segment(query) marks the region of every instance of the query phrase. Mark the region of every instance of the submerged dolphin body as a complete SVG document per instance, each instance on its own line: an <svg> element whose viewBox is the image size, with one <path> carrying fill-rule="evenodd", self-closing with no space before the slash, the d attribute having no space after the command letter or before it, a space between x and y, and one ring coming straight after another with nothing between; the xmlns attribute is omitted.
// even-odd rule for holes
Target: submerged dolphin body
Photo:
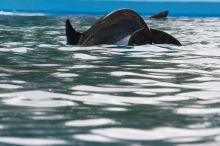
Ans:
<svg viewBox="0 0 220 146"><path fill-rule="evenodd" d="M130 37L127 44L130 45L142 45L146 44L159 43L157 44L163 43L181 45L178 40L166 33L158 30L153 29L152 33L150 28L149 30L147 25L140 15L138 15L135 11L128 9L121 9L112 12L101 18L89 29L86 31L82 33L77 32L72 26L69 20L66 21L66 28L67 44L72 45L77 45L88 46L104 44L115 44L121 40L129 36ZM158 39L155 42L154 39ZM166 37L170 39L165 39Z"/></svg>

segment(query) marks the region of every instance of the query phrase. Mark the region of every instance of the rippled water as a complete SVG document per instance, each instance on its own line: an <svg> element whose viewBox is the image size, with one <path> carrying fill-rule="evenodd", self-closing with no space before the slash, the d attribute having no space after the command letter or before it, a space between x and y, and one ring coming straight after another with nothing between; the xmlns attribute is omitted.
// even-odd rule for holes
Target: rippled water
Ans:
<svg viewBox="0 0 220 146"><path fill-rule="evenodd" d="M107 45L89 47L67 46L64 29L65 17L33 16L2 16L0 18L0 145L33 145L37 146L50 145L91 145L140 146L153 145L168 146L172 145L179 146L215 146L220 145L220 45L220 18L186 18L170 19L166 21L159 21L145 20L150 27L158 28L172 34L182 42L183 46L179 47L168 45L149 45L133 47L125 46L105 46ZM76 28L81 31L88 29L97 19L96 17L72 17L71 21Z"/></svg>

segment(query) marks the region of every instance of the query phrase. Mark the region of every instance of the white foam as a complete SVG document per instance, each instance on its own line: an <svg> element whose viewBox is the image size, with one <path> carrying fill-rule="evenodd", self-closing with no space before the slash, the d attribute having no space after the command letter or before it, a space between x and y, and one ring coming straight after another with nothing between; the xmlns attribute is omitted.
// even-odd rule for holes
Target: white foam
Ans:
<svg viewBox="0 0 220 146"><path fill-rule="evenodd" d="M105 128L95 129L91 131L93 133L102 136L108 137L113 139L130 140L139 140L144 141L159 140L163 140L173 138L171 139L178 138L188 138L192 137L196 138L200 138L218 135L220 134L220 128L200 129L184 129L169 127L162 127L158 128L149 130L136 129L132 128Z"/></svg>
<svg viewBox="0 0 220 146"><path fill-rule="evenodd" d="M84 60L98 60L101 58L98 57L86 54L79 53L75 53L73 56L73 58Z"/></svg>
<svg viewBox="0 0 220 146"><path fill-rule="evenodd" d="M41 13L35 13L21 12L14 12L0 11L0 15L14 16L44 16L47 14Z"/></svg>
<svg viewBox="0 0 220 146"><path fill-rule="evenodd" d="M75 77L80 76L78 74L70 73L59 72L55 73L52 73L52 76L64 78Z"/></svg>
<svg viewBox="0 0 220 146"><path fill-rule="evenodd" d="M110 119L103 118L101 119L91 119L79 120L69 121L64 124L67 126L80 127L95 126L99 126L113 124L115 123L115 121Z"/></svg>
<svg viewBox="0 0 220 146"><path fill-rule="evenodd" d="M0 84L0 88L5 89L15 89L22 88L22 86L15 85L9 84Z"/></svg>
<svg viewBox="0 0 220 146"><path fill-rule="evenodd" d="M95 94L81 95L70 95L58 93L46 92L47 91L32 90L34 91L16 92L14 93L0 94L0 97L3 98L2 100L5 104L17 106L21 106L42 107L50 107L69 106L73 106L77 104L73 101L79 101L85 103L83 104L103 105L126 106L134 104L151 105L159 105L163 104L164 105L168 103L157 101L159 100L155 100L152 98L147 98L149 99L138 97L130 97L116 96L104 94L99 94L93 93Z"/></svg>
<svg viewBox="0 0 220 146"><path fill-rule="evenodd" d="M60 145L67 144L66 141L57 139L53 139L37 138L32 138L16 137L0 137L0 142L2 143L13 144L18 145L31 146L35 146L50 145Z"/></svg>
<svg viewBox="0 0 220 146"><path fill-rule="evenodd" d="M5 94L0 95L0 97L4 98L3 101L6 104L17 106L22 106L39 107L51 107L68 106L73 106L78 105L72 101L70 101L59 99L59 95L47 92L39 91L29 91L27 92L20 92Z"/></svg>
<svg viewBox="0 0 220 146"><path fill-rule="evenodd" d="M108 142L112 142L116 141L110 138L98 135L92 134L78 134L73 136L74 139L78 139L84 141L99 142L104 142L104 143Z"/></svg>

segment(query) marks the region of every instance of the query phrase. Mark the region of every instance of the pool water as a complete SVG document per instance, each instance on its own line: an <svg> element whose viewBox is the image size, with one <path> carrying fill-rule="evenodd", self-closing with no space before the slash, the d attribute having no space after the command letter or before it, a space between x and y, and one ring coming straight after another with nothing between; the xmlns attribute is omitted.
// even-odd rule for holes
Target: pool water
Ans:
<svg viewBox="0 0 220 146"><path fill-rule="evenodd" d="M165 21L145 20L149 27L156 28L168 32L180 40L183 46L163 45L149 45L132 47L128 46L106 45L88 47L72 46L67 46L64 26L66 18L70 18L73 25L80 31L86 31L98 18L90 16L10 16L0 15L0 145L5 146L17 145L34 146L56 145L101 146L105 145L124 146L213 146L220 145L220 18L171 18Z"/></svg>

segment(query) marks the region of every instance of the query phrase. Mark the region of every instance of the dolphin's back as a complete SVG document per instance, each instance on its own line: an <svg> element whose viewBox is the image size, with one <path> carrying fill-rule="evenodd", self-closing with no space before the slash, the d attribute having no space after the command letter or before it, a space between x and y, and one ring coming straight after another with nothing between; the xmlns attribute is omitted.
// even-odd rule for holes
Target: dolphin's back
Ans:
<svg viewBox="0 0 220 146"><path fill-rule="evenodd" d="M129 35L130 35L135 31L146 26L148 30L148 28L144 21L136 12L129 9L121 9L108 14L102 18L88 30L81 35L79 42L80 45L88 46L92 45L107 44L113 44L124 38Z"/></svg>

